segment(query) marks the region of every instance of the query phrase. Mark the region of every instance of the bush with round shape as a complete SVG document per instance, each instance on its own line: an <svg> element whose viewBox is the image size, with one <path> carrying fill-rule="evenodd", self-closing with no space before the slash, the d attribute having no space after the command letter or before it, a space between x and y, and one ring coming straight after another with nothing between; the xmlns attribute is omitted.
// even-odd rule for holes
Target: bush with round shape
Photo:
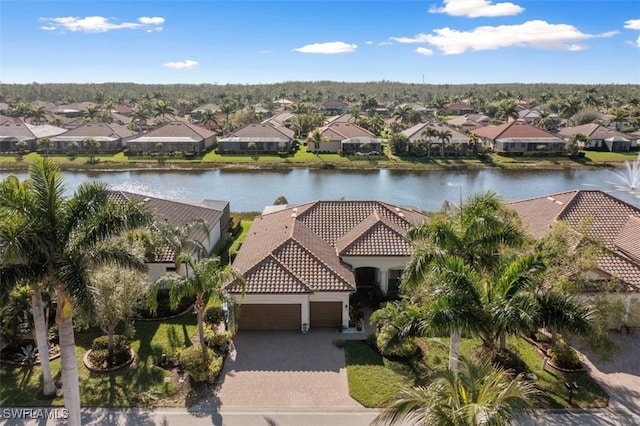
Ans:
<svg viewBox="0 0 640 426"><path fill-rule="evenodd" d="M212 306L205 309L204 316L204 321L208 324L216 326L224 320L224 312L221 306Z"/></svg>
<svg viewBox="0 0 640 426"><path fill-rule="evenodd" d="M231 334L228 332L215 332L212 330L205 330L205 343L208 348L225 352L230 344L231 338Z"/></svg>
<svg viewBox="0 0 640 426"><path fill-rule="evenodd" d="M389 345L387 341L388 339L386 333L382 332L377 335L376 344L380 352L384 357L391 358L409 359L418 353L418 346L414 338L398 343Z"/></svg>
<svg viewBox="0 0 640 426"><path fill-rule="evenodd" d="M576 369L582 367L577 352L569 345L563 342L560 342L551 348L547 350L547 354L555 365L561 368L570 369Z"/></svg>
<svg viewBox="0 0 640 426"><path fill-rule="evenodd" d="M208 382L213 382L222 369L223 361L222 357L216 354L212 349L206 348L206 356L200 345L194 345L183 350L180 354L179 362L183 369L189 374L191 381L195 383Z"/></svg>
<svg viewBox="0 0 640 426"><path fill-rule="evenodd" d="M121 335L113 335L114 340L113 357L111 364L109 361L108 340L108 336L102 336L98 337L93 340L90 353L88 357L93 365L98 368L103 368L112 365L117 366L125 363L130 357L130 348L127 339Z"/></svg>

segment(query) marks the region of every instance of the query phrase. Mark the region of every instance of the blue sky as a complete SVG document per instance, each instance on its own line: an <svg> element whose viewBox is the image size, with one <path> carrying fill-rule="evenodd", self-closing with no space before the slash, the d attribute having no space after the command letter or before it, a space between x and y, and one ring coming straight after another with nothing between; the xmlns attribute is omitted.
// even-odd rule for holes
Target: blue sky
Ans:
<svg viewBox="0 0 640 426"><path fill-rule="evenodd" d="M374 81L386 80L419 83L443 84L520 82L583 83L640 83L640 1L531 1L451 0L429 1L241 1L172 1L168 0L110 1L72 0L64 1L0 0L0 81L6 83L55 82L216 83L270 83L295 80Z"/></svg>

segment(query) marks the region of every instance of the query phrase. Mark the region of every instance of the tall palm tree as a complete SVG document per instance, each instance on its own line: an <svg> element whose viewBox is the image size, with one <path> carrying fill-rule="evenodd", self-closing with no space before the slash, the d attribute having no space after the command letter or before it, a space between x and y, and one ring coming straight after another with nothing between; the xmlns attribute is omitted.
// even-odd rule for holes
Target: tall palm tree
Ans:
<svg viewBox="0 0 640 426"><path fill-rule="evenodd" d="M154 115L156 117L160 117L165 118L166 115L175 115L176 112L174 108L169 105L168 103L161 99L159 100L157 100L157 101L153 107Z"/></svg>
<svg viewBox="0 0 640 426"><path fill-rule="evenodd" d="M438 132L435 128L428 126L422 131L421 136L426 139L427 147L427 156L430 157L431 146L432 140L438 136Z"/></svg>
<svg viewBox="0 0 640 426"><path fill-rule="evenodd" d="M497 112L496 117L506 122L510 119L510 118L514 120L518 119L519 115L516 103L512 100L504 100L499 103Z"/></svg>
<svg viewBox="0 0 640 426"><path fill-rule="evenodd" d="M32 183L26 196L18 196L15 192L1 193L0 204L8 212L16 228L14 235L14 259L21 259L16 263L1 262L3 286L24 279L35 282L50 283L55 292L57 301L56 322L59 328L64 400L69 414L69 425L81 425L79 386L73 323L74 305L77 310L91 306L91 270L101 265L112 264L144 270L145 265L139 257L122 246L104 244L125 230L146 224L150 218L133 203L115 204L109 200L106 185L96 182L84 183L78 187L71 198L64 197L65 188L59 168L47 158L32 162L30 173Z"/></svg>
<svg viewBox="0 0 640 426"><path fill-rule="evenodd" d="M85 121L90 122L96 121L100 113L100 108L95 106L90 106L84 111L83 116Z"/></svg>
<svg viewBox="0 0 640 426"><path fill-rule="evenodd" d="M23 254L20 249L21 241L20 227L16 226L9 205L5 206L4 203L0 203L0 214L5 220L0 220L0 271L5 271L17 268L27 259L22 258ZM46 284L31 280L30 284L31 309L34 322L35 340L40 354L49 354L49 343L47 326L44 314L44 305L42 293L50 289ZM21 183L15 175L9 175L4 181L0 182L0 200L9 199L13 200L28 199L30 183L28 180ZM43 395L51 396L56 394L57 388L53 380L48 356L40 355L40 362L43 379ZM20 285L20 282L3 280L0 284L0 290L3 294L7 294L12 286Z"/></svg>
<svg viewBox="0 0 640 426"><path fill-rule="evenodd" d="M488 360L474 362L470 360L462 360L459 372L448 370L438 373L433 381L426 387L417 387L403 392L398 399L385 408L374 420L374 424L396 424L409 422L413 424L434 425L502 425L515 423L522 414L531 413L534 403L539 397L539 391L532 382L524 380L522 375L514 376L502 369L493 367Z"/></svg>
<svg viewBox="0 0 640 426"><path fill-rule="evenodd" d="M322 144L327 142L330 140L326 137L324 137L319 129L315 129L309 137L307 138L308 146L312 144L313 144L314 148L313 150L317 153L318 153Z"/></svg>
<svg viewBox="0 0 640 426"><path fill-rule="evenodd" d="M183 276L175 274L168 274L158 279L155 283L149 297L152 309L157 309L157 293L159 289L169 289L170 304L176 309L183 297L195 297L194 312L197 316L199 341L206 354L206 347L204 337L204 310L209 299L213 298L219 301L231 302L232 300L229 294L224 290L223 286L230 281L236 281L244 290L244 278L233 270L230 266L221 265L219 257L214 257L197 260L188 253L184 253L179 256L178 261L186 265L187 269L191 271L190 276Z"/></svg>
<svg viewBox="0 0 640 426"><path fill-rule="evenodd" d="M398 105L395 109L392 115L392 117L396 119L396 121L401 121L401 122L406 124L409 120L411 110L412 111L413 111L411 107L410 106L406 104L401 104L403 105Z"/></svg>
<svg viewBox="0 0 640 426"><path fill-rule="evenodd" d="M537 291L536 298L539 308L539 312L537 320L539 327L543 327L551 332L551 345L555 345L557 340L557 333L564 330L581 335L587 335L593 331L593 322L594 312L591 307L583 303L575 298L553 290L548 291Z"/></svg>
<svg viewBox="0 0 640 426"><path fill-rule="evenodd" d="M131 117L133 122L137 124L139 133L142 133L142 125L146 125L148 120L151 116L151 115L147 108L139 106L133 110Z"/></svg>
<svg viewBox="0 0 640 426"><path fill-rule="evenodd" d="M52 140L48 138L39 138L37 141L37 146L45 151L45 155L48 156L51 149L52 147L53 149L54 144Z"/></svg>
<svg viewBox="0 0 640 426"><path fill-rule="evenodd" d="M44 106L33 106L30 112L30 116L33 117L35 124L41 124L44 120L46 116L46 111Z"/></svg>
<svg viewBox="0 0 640 426"><path fill-rule="evenodd" d="M216 119L215 114L211 109L205 109L201 114L201 123L205 126L206 126L210 129L211 129L211 125L212 123L216 125L217 126L218 124Z"/></svg>
<svg viewBox="0 0 640 426"><path fill-rule="evenodd" d="M98 150L101 146L100 142L92 138L89 138L84 140L82 144L84 149L85 147L89 152L90 157L88 162L92 164L95 163L95 156L96 150Z"/></svg>
<svg viewBox="0 0 640 426"><path fill-rule="evenodd" d="M441 149L440 147L441 153L441 157L444 157L444 151L445 145L449 142L450 142L452 135L451 131L447 130L442 130L437 133L437 136L441 143Z"/></svg>

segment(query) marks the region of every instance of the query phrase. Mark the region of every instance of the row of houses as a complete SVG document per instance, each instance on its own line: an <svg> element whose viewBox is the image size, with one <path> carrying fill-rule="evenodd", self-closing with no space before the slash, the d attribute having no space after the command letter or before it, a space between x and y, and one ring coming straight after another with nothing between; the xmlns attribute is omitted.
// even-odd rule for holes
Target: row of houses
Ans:
<svg viewBox="0 0 640 426"><path fill-rule="evenodd" d="M232 266L247 279L244 291L235 282L228 283L225 288L242 304L238 325L241 330L305 330L321 327L349 326L350 295L359 290L378 288L384 293L397 292L403 271L410 259L412 248L405 236L409 228L430 218L416 207L395 205L376 200L346 201L315 201L292 205L267 206L261 215L255 218ZM575 190L507 203L521 219L525 229L534 239L540 239L550 232L554 223L563 222L601 244L603 250L592 269L583 273L594 283L593 291L598 291L601 283L617 280L616 297L623 301L626 308L625 325L639 326L640 317L640 209L599 190ZM211 250L229 227L229 203L225 201L197 200L164 200L131 193L116 191L113 199L141 201L163 219L178 225L197 219L204 220L212 231L208 234L193 229L191 237ZM149 266L154 279L166 272L176 272L171 247L158 251ZM586 232L582 225L588 218L590 225Z"/></svg>

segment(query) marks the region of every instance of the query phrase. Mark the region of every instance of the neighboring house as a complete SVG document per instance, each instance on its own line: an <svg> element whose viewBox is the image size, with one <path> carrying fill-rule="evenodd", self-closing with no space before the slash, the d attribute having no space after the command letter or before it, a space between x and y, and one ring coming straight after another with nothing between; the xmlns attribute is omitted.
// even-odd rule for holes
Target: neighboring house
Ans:
<svg viewBox="0 0 640 426"><path fill-rule="evenodd" d="M626 302L627 321L636 321L625 325L640 325L640 208L635 207L599 190L576 190L508 203L517 212L525 228L536 240L548 234L555 222L564 221L579 233L585 220L590 226L586 232L588 237L597 241L606 251L597 257L595 269L584 272L594 283L594 291L597 291L598 282L608 282L614 278L618 283L618 296Z"/></svg>
<svg viewBox="0 0 640 426"><path fill-rule="evenodd" d="M10 105L4 102L0 102L0 115L5 116L9 116L10 114Z"/></svg>
<svg viewBox="0 0 640 426"><path fill-rule="evenodd" d="M577 134L584 134L589 140L585 143L580 143L580 148L585 149L596 149L607 150L611 152L628 152L633 145L637 146L637 140L634 136L625 134L596 123L587 124L561 129L558 133L567 140Z"/></svg>
<svg viewBox="0 0 640 426"><path fill-rule="evenodd" d="M179 227L197 221L203 221L209 232L201 226L193 226L188 238L201 244L209 254L227 231L230 225L230 209L228 201L206 200L174 200L162 199L140 194L114 190L109 193L113 200L122 202L131 201L142 202L145 208L148 208L157 219L164 220L174 226ZM173 249L167 245L157 250L152 260L148 262L150 280L154 280L167 272L175 272L175 254Z"/></svg>
<svg viewBox="0 0 640 426"><path fill-rule="evenodd" d="M373 133L353 123L341 121L333 121L329 124L319 129L324 140L321 144L310 143L306 149L311 152L337 153L340 149L345 154L353 154L359 152L363 153L375 151L382 152L382 141L376 137Z"/></svg>
<svg viewBox="0 0 640 426"><path fill-rule="evenodd" d="M429 122L427 123L420 123L402 131L401 134L404 134L409 140L408 150L412 151L413 144L417 141L425 141L434 145L440 145L442 142L437 135L429 137L422 134L430 128L437 132L449 131L451 133L451 137L449 141L445 146L444 152L465 154L469 146L469 136L453 128L438 122Z"/></svg>
<svg viewBox="0 0 640 426"><path fill-rule="evenodd" d="M7 118L0 126L0 152L15 151L17 142L22 141L27 143L26 149L33 150L37 150L37 140L41 138L47 138L52 139L68 130L58 127L52 126L47 124L43 125L35 125L27 123L19 119L13 119Z"/></svg>
<svg viewBox="0 0 640 426"><path fill-rule="evenodd" d="M450 115L463 115L467 114L474 113L475 109L469 104L464 102L460 102L458 103L451 103L445 107L445 114Z"/></svg>
<svg viewBox="0 0 640 426"><path fill-rule="evenodd" d="M97 107L98 105L92 102L82 102L78 103L68 104L51 107L48 111L56 115L60 115L71 118L79 117L83 116L84 112L90 107Z"/></svg>
<svg viewBox="0 0 640 426"><path fill-rule="evenodd" d="M278 126L283 127L290 128L292 123L292 119L297 115L288 111L284 111L263 121L262 124L269 124L273 126L278 127Z"/></svg>
<svg viewBox="0 0 640 426"><path fill-rule="evenodd" d="M207 110L211 110L214 114L220 112L220 106L214 103L209 103L204 105L203 105L191 111L190 112L191 118L194 120L200 120L202 117L202 113Z"/></svg>
<svg viewBox="0 0 640 426"><path fill-rule="evenodd" d="M447 121L448 124L459 128L465 131L471 132L479 128L486 126L490 124L490 117L482 114L465 114L465 115L453 118Z"/></svg>
<svg viewBox="0 0 640 426"><path fill-rule="evenodd" d="M280 98L273 101L273 103L276 107L277 108L285 108L295 103L295 102L292 101L284 98Z"/></svg>
<svg viewBox="0 0 640 426"><path fill-rule="evenodd" d="M320 106L326 115L340 115L346 113L349 108L348 104L342 101L334 99L330 99L321 103Z"/></svg>
<svg viewBox="0 0 640 426"><path fill-rule="evenodd" d="M58 136L51 138L54 143L54 151L65 152L71 151L70 144L75 141L78 151L89 151L83 144L88 139L92 139L97 141L101 144L97 152L112 152L120 150L124 147L123 139L137 134L137 132L130 130L122 125L94 122L81 125Z"/></svg>
<svg viewBox="0 0 640 426"><path fill-rule="evenodd" d="M427 217L416 209L401 207L377 201L316 201L298 205L272 207L255 219L233 264L234 268L246 278L246 291L243 297L239 286L233 282L225 287L238 300L243 300L239 312L239 330L280 329L305 330L320 327L346 327L349 323L349 295L360 289L366 290L377 286L384 292L397 291L400 275L409 261L411 248L405 237L406 232L412 225L426 221Z"/></svg>
<svg viewBox="0 0 640 426"><path fill-rule="evenodd" d="M158 150L158 144L162 144L162 152L181 152L191 154L198 154L213 146L215 142L215 133L207 129L185 121L176 119L146 133L135 136L126 140L125 144L129 153L142 153Z"/></svg>
<svg viewBox="0 0 640 426"><path fill-rule="evenodd" d="M418 112L422 115L425 116L432 115L432 110L431 110L427 108L423 105L419 103L415 102L410 102L405 104L404 104L413 110Z"/></svg>
<svg viewBox="0 0 640 426"><path fill-rule="evenodd" d="M270 124L250 124L235 131L218 141L218 152L222 154L227 153L242 153L255 152L268 153L289 152L292 148L293 140L295 135L293 131L285 127L277 126Z"/></svg>
<svg viewBox="0 0 640 426"><path fill-rule="evenodd" d="M519 120L517 120L495 126L493 125L474 130L474 133L482 138L494 152L501 153L528 155L551 154L560 154L566 151L566 141L559 137L553 134Z"/></svg>
<svg viewBox="0 0 640 426"><path fill-rule="evenodd" d="M114 106L114 107L112 111L118 114L129 117L133 112L133 108L129 105L125 103L119 103Z"/></svg>

